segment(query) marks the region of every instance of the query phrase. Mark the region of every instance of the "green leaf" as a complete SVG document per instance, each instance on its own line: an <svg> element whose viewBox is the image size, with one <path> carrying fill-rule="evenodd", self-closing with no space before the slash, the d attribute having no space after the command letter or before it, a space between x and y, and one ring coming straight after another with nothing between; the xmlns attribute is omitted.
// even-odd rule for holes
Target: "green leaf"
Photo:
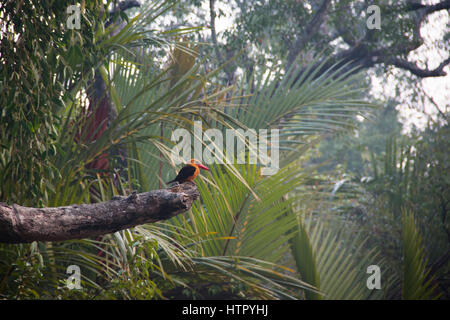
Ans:
<svg viewBox="0 0 450 320"><path fill-rule="evenodd" d="M427 266L427 259L425 255L425 249L422 243L422 238L419 231L413 214L403 209L402 218L402 232L403 254L403 270L402 293L402 299L409 300L421 300L436 299L441 295L437 291L437 285L434 281L434 275L430 274L430 270Z"/></svg>

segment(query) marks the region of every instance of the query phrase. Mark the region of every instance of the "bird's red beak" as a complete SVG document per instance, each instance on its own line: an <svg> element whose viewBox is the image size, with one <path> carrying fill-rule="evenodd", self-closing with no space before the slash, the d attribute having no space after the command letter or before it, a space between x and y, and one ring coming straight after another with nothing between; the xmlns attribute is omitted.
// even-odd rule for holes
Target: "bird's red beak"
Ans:
<svg viewBox="0 0 450 320"><path fill-rule="evenodd" d="M201 164L197 164L198 167L205 170L209 171L209 168Z"/></svg>

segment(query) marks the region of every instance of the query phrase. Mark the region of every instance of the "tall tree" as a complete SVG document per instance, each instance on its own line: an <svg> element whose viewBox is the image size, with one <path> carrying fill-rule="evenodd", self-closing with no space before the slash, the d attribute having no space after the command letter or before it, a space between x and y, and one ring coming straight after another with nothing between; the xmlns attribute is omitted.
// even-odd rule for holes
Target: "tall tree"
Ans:
<svg viewBox="0 0 450 320"><path fill-rule="evenodd" d="M213 65L222 64L243 50L244 54L237 57L226 66L222 75L224 82L230 83L233 78L243 70L251 72L261 64L276 65L282 60L287 60L287 68L293 63L298 55L310 63L320 52L329 58L326 68L336 63L347 64L346 70L352 68L356 70L373 71L384 79L389 73L395 76L395 85L412 91L415 102L425 101L436 107L438 112L445 113L445 108L434 101L423 89L421 80L427 78L444 77L448 72L450 45L448 41L449 33L444 26L441 38L434 40L430 34L423 32L424 28L435 22L441 25L448 23L448 11L450 7L450 0L436 2L403 0L399 1L384 0L379 1L345 0L314 0L298 1L294 0L248 1L237 0L231 1L212 0L207 4L197 0L180 2L172 19L167 19L171 25L189 25L192 17L197 24L206 26L206 31L201 34L200 40L208 42L212 45L201 49L215 57ZM368 10L373 5L378 6L380 17L380 29L369 29L371 19L379 12ZM426 50L433 60L423 58L418 53Z"/></svg>

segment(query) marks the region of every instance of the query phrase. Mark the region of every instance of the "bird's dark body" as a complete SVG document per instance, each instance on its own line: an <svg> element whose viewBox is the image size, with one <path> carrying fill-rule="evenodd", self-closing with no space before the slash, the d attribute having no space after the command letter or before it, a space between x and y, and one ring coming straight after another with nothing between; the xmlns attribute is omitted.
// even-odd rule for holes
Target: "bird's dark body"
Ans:
<svg viewBox="0 0 450 320"><path fill-rule="evenodd" d="M188 164L181 169L178 174L174 180L168 182L168 184L175 182L182 183L188 181L192 181L197 175L199 170L198 167Z"/></svg>

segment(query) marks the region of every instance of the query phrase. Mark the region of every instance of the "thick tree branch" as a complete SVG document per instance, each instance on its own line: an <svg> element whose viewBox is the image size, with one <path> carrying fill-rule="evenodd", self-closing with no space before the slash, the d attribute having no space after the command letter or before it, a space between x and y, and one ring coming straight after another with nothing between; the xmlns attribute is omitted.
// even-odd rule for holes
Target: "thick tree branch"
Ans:
<svg viewBox="0 0 450 320"><path fill-rule="evenodd" d="M386 47L376 48L372 40L375 30L368 30L363 38L358 40L352 38L343 27L337 26L337 32L342 38L351 48L339 52L330 58L330 62L326 66L330 66L334 63L341 61L340 66L345 63L349 63L343 72L353 68L357 72L362 69L369 68L381 63L409 71L414 75L422 78L431 77L439 77L447 75L443 68L450 64L450 58L445 59L437 68L431 70L421 68L414 63L397 57L392 57L394 53L406 56L410 52L415 50L423 44L423 40L420 31L421 25L427 15L440 10L446 10L450 9L450 0L448 0L432 5L423 5L419 3L408 4L405 11L417 11L419 15L414 19L415 23L413 30L413 39L408 43L395 44L390 47Z"/></svg>
<svg viewBox="0 0 450 320"><path fill-rule="evenodd" d="M195 183L187 182L169 189L157 190L138 194L134 193L127 197L115 197L109 201L100 203L75 205L51 208L34 208L0 203L0 242L9 243L24 243L36 241L59 241L97 236L114 232L146 223L152 223L161 220L165 220L188 210L192 207L193 201L199 198L199 193Z"/></svg>
<svg viewBox="0 0 450 320"><path fill-rule="evenodd" d="M450 62L450 58L448 58L441 63L437 68L431 70L427 69L421 69L415 64L408 61L397 58L389 58L385 63L410 71L413 74L422 78L427 77L436 77L445 76L446 72L443 70Z"/></svg>
<svg viewBox="0 0 450 320"><path fill-rule="evenodd" d="M450 0L446 0L436 4L426 6L425 12L427 15L437 11L444 10L449 10L450 8Z"/></svg>
<svg viewBox="0 0 450 320"><path fill-rule="evenodd" d="M437 11L444 10L449 10L450 8L450 0L446 0L432 5L424 5L420 3L411 3L407 5L407 11L410 11L423 10L424 14L427 15Z"/></svg>
<svg viewBox="0 0 450 320"><path fill-rule="evenodd" d="M319 8L312 19L306 27L302 35L299 36L293 46L290 48L288 56L288 67L292 64L296 58L298 54L303 48L312 38L315 34L323 22L326 14L327 9L331 1L332 0L323 0Z"/></svg>

